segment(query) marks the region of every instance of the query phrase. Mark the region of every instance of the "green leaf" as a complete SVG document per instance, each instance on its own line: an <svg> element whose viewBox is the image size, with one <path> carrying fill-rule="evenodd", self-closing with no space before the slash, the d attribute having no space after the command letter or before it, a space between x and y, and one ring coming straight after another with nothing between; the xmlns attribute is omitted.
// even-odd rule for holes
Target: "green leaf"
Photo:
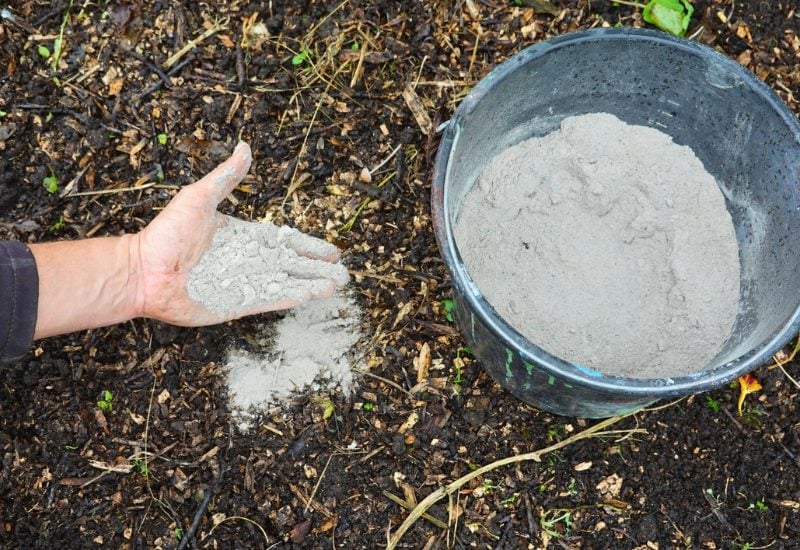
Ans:
<svg viewBox="0 0 800 550"><path fill-rule="evenodd" d="M334 414L335 408L333 403L330 399L326 399L322 402L323 410L323 420L327 420Z"/></svg>
<svg viewBox="0 0 800 550"><path fill-rule="evenodd" d="M311 52L307 47L297 54L293 56L292 60L292 64L296 66L303 64L311 55Z"/></svg>
<svg viewBox="0 0 800 550"><path fill-rule="evenodd" d="M47 46L43 45L39 45L37 49L37 53L42 57L46 59L50 57L51 53Z"/></svg>
<svg viewBox="0 0 800 550"><path fill-rule="evenodd" d="M357 40L354 40L350 47L351 50L354 51L358 51L360 47L360 46Z"/></svg>
<svg viewBox="0 0 800 550"><path fill-rule="evenodd" d="M0 110L0 118L2 118L6 117L8 113L4 111Z"/></svg>
<svg viewBox="0 0 800 550"><path fill-rule="evenodd" d="M168 140L168 137L166 133L161 133L157 135L157 137L158 143L162 145L166 145Z"/></svg>
<svg viewBox="0 0 800 550"><path fill-rule="evenodd" d="M455 302L452 300L444 300L440 302L445 314L446 318L449 322L453 322L453 313L455 309Z"/></svg>
<svg viewBox="0 0 800 550"><path fill-rule="evenodd" d="M112 391L106 390L103 393L103 400L108 402L112 401L113 397Z"/></svg>
<svg viewBox="0 0 800 550"><path fill-rule="evenodd" d="M650 0L645 7L643 13L643 19L647 22L655 26L664 31L683 37L688 29L691 18L694 12L694 6L687 0Z"/></svg>
<svg viewBox="0 0 800 550"><path fill-rule="evenodd" d="M62 45L63 41L61 37L59 37L54 40L53 47L53 53L51 61L54 69L56 68L55 66L60 58L62 50Z"/></svg>
<svg viewBox="0 0 800 550"><path fill-rule="evenodd" d="M373 403L369 402L367 402L362 405L363 410L364 410L368 412L373 410L374 406Z"/></svg>
<svg viewBox="0 0 800 550"><path fill-rule="evenodd" d="M43 179L43 184L45 188L48 192L52 194L58 192L58 179L54 174Z"/></svg>

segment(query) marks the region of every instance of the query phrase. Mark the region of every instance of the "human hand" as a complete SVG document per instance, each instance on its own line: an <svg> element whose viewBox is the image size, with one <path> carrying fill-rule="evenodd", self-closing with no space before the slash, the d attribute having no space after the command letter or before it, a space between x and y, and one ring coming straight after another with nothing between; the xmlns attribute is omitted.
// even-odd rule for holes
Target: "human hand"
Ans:
<svg viewBox="0 0 800 550"><path fill-rule="evenodd" d="M339 253L335 246L287 227L241 221L217 212L217 206L245 176L251 164L250 148L243 142L236 147L231 157L202 179L182 189L146 228L129 241L140 315L183 326L203 326L257 313L294 307L310 300L329 296L349 279L346 268L338 263ZM257 249L258 254L226 247L225 239L246 233L249 248ZM240 296L242 287L239 283L246 284L247 295Z"/></svg>

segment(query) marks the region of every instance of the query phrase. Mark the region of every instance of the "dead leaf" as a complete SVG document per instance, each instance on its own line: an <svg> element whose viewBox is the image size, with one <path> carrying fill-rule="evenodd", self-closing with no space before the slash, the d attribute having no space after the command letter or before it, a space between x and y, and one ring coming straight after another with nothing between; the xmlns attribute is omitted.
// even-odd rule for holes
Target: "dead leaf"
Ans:
<svg viewBox="0 0 800 550"><path fill-rule="evenodd" d="M290 534L290 538L294 543L298 544L303 542L306 536L310 533L311 529L311 519L307 519L295 525Z"/></svg>
<svg viewBox="0 0 800 550"><path fill-rule="evenodd" d="M427 381L431 360L430 346L426 341L421 348L418 357L414 359L413 363L417 371L417 380L418 384Z"/></svg>
<svg viewBox="0 0 800 550"><path fill-rule="evenodd" d="M425 136L429 135L433 128L433 124L421 100L409 82L402 93L402 96L408 107L411 111L420 129Z"/></svg>
<svg viewBox="0 0 800 550"><path fill-rule="evenodd" d="M596 487L597 491L603 496L618 497L621 491L623 480L621 477L616 474L612 474L601 481Z"/></svg>
<svg viewBox="0 0 800 550"><path fill-rule="evenodd" d="M223 45L225 47L231 49L235 47L235 44L228 35L222 34L217 35L217 36L220 41Z"/></svg>
<svg viewBox="0 0 800 550"><path fill-rule="evenodd" d="M418 422L419 416L416 411L412 411L407 419L398 429L398 433L404 434L410 429Z"/></svg>
<svg viewBox="0 0 800 550"><path fill-rule="evenodd" d="M157 403L159 404L163 404L168 400L169 400L171 396L168 390L164 389L158 396L157 399Z"/></svg>
<svg viewBox="0 0 800 550"><path fill-rule="evenodd" d="M225 513L220 512L212 515L212 526L215 527L222 523L226 518L227 517Z"/></svg>
<svg viewBox="0 0 800 550"><path fill-rule="evenodd" d="M115 79L109 84L108 89L108 96L112 97L117 95L121 92L124 82L124 78L120 77Z"/></svg>
<svg viewBox="0 0 800 550"><path fill-rule="evenodd" d="M537 13L544 13L556 16L559 15L561 10L547 0L522 0L522 4L529 7L533 8Z"/></svg>
<svg viewBox="0 0 800 550"><path fill-rule="evenodd" d="M591 468L593 463L590 461L585 461L587 462L582 462L578 464L574 467L575 472L580 472L588 470Z"/></svg>
<svg viewBox="0 0 800 550"><path fill-rule="evenodd" d="M175 488L180 491L184 491L188 484L189 479L183 471L179 468L175 468L172 478L172 483Z"/></svg>

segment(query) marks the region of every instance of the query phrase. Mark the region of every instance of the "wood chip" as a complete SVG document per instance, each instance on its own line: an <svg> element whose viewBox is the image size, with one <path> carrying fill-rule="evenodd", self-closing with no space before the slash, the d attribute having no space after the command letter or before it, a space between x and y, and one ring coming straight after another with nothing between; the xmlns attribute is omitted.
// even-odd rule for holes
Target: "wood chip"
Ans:
<svg viewBox="0 0 800 550"><path fill-rule="evenodd" d="M433 129L433 124L421 100L414 90L411 84L408 84L405 88L402 94L404 100L406 104L411 111L420 129L425 136L429 135Z"/></svg>
<svg viewBox="0 0 800 550"><path fill-rule="evenodd" d="M417 380L418 384L423 384L428 379L428 375L431 363L430 345L426 342L421 347L418 357L414 359L413 363L417 371Z"/></svg>

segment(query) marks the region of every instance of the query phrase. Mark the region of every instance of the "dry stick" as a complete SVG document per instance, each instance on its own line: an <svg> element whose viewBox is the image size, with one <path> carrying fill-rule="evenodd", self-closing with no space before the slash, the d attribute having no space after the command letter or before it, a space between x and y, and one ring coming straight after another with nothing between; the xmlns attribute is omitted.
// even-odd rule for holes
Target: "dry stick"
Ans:
<svg viewBox="0 0 800 550"><path fill-rule="evenodd" d="M417 506L400 526L392 537L387 546L387 550L394 550L403 536L408 530L432 505L461 487L473 479L502 466L530 460L540 462L542 456L560 449L581 440L602 435L602 430L624 419L642 411L638 409L629 413L605 420L583 431L546 448L532 452L505 458L484 466L434 491L423 500Z"/></svg>
<svg viewBox="0 0 800 550"><path fill-rule="evenodd" d="M194 48L208 38L220 31L226 29L229 18L225 18L215 23L198 37L191 40L173 55L168 58L164 64L164 68L168 69Z"/></svg>
<svg viewBox="0 0 800 550"><path fill-rule="evenodd" d="M205 495L195 514L191 526L181 539L180 543L176 548L176 550L183 550L190 542L199 526L200 521L213 495L217 490L222 480L225 471L223 466L221 467L218 475L212 487L207 490Z"/></svg>
<svg viewBox="0 0 800 550"><path fill-rule="evenodd" d="M388 491L384 490L383 493L385 497L408 511L413 511L414 505L394 494ZM448 525L441 520L424 512L420 517L427 520L434 525L442 529L447 529Z"/></svg>

